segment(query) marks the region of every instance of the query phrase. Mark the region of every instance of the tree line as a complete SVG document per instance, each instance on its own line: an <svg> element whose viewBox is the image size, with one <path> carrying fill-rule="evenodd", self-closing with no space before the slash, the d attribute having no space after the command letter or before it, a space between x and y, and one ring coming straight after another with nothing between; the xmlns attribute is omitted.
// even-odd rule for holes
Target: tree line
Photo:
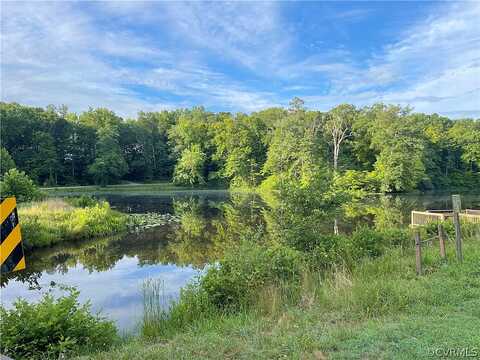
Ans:
<svg viewBox="0 0 480 360"><path fill-rule="evenodd" d="M283 179L292 179L307 186L318 173L330 174L338 183L350 188L370 191L393 192L450 188L454 187L471 188L480 186L480 121L472 119L453 120L436 114L415 113L409 108L395 105L377 104L360 108L347 104L340 105L327 112L306 110L302 99L294 98L288 108L270 108L249 114L206 111L203 107L154 112L140 112L136 119L123 119L107 108L90 109L79 114L69 112L65 106L36 108L13 103L0 103L1 129L1 175L13 167L26 172L37 184L46 186L95 184L106 185L116 183L122 180L132 181L171 180L179 184L194 185L218 182L237 187L260 187L273 188Z"/></svg>

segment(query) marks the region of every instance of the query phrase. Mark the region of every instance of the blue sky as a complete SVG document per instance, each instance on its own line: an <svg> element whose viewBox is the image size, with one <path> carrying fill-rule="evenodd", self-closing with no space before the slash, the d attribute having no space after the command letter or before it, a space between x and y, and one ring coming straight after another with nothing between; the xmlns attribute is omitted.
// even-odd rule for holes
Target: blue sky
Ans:
<svg viewBox="0 0 480 360"><path fill-rule="evenodd" d="M286 106L293 96L301 97L310 109L327 110L340 103L348 102L360 106L380 101L411 106L418 111L443 114L452 117L480 117L480 2L192 2L115 2L2 2L1 66L2 74L2 100L38 106L65 104L73 111L83 111L90 107L109 107L122 116L135 116L139 110L149 111L201 105L212 111L250 112L271 106Z"/></svg>

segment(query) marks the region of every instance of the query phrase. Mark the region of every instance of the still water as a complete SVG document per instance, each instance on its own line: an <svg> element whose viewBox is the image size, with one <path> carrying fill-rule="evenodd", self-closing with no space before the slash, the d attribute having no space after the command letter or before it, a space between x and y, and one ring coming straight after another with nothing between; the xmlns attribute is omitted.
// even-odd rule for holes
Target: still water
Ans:
<svg viewBox="0 0 480 360"><path fill-rule="evenodd" d="M94 194L109 201L113 207L123 212L134 213L160 212L175 215L176 221L141 232L87 241L62 244L52 248L38 250L27 256L27 270L2 277L1 301L4 306L10 307L16 298L21 297L31 301L39 299L47 290L58 294L58 285L73 286L80 290L80 302L90 301L94 310L115 321L118 327L125 332L135 331L141 318L143 309L142 288L144 281L151 278L160 280L163 284L165 300L174 301L178 296L181 288L199 276L206 265L213 262L221 256L223 245L228 239L236 238L246 228L260 227L265 221L262 211L269 206L258 197L253 195L210 190L167 194L151 192L146 193ZM345 217L339 219L340 232L347 232L362 222L376 225L384 223L408 224L410 211L414 209L451 209L450 194L409 195L371 198L360 207L349 208ZM480 194L469 194L462 195L464 208L480 208ZM334 224L326 220L325 231L331 231Z"/></svg>

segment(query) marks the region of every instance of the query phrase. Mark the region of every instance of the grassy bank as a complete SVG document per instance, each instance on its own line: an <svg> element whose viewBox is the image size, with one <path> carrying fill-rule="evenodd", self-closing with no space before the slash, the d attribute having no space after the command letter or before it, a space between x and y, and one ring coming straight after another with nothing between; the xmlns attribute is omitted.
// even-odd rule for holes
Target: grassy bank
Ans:
<svg viewBox="0 0 480 360"><path fill-rule="evenodd" d="M24 245L27 249L50 246L63 241L79 240L109 235L126 230L128 220L127 216L111 209L107 202L98 202L91 200L83 201L69 200L69 203L65 200L53 198L38 202L23 204L18 207L18 211Z"/></svg>
<svg viewBox="0 0 480 360"><path fill-rule="evenodd" d="M415 273L414 254L411 246L392 246L377 257L366 257L352 267L341 265L335 266L326 271L302 271L297 281L256 283L255 298L235 311L225 309L206 311L207 307L196 304L198 311L187 325L174 315L160 317L156 336L150 338L131 340L109 351L88 356L82 359L170 359L174 358L195 359L200 358L223 359L227 358L258 359L286 358L291 359L406 359L438 357L458 350L480 355L480 333L478 329L480 318L480 239L477 232L472 232L464 245L465 261L460 264L455 259L454 244L448 243L448 260L440 260L436 246L424 247L425 276L417 277ZM185 299L193 299L184 295L180 307L193 309ZM182 313L178 306L172 310ZM242 271L238 268L233 268L234 272Z"/></svg>
<svg viewBox="0 0 480 360"><path fill-rule="evenodd" d="M70 186L48 187L42 188L42 190L49 195L53 196L57 195L83 193L118 193L127 192L131 193L140 192L179 192L201 190L221 190L226 189L229 187L220 184L214 183L202 186L198 185L194 187L177 185L168 181L161 181L163 182L143 183L131 183L111 185L104 187L95 185L75 186Z"/></svg>

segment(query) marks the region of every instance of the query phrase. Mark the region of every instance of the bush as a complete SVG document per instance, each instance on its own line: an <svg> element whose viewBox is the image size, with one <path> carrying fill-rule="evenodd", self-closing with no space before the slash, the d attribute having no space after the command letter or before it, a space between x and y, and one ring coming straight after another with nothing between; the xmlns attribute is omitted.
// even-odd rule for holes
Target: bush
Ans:
<svg viewBox="0 0 480 360"><path fill-rule="evenodd" d="M209 268L204 276L200 278L193 288L188 289L183 295L179 304L185 303L196 304L196 301L192 301L193 297L206 298L218 310L236 310L251 303L258 289L270 283L281 281L290 281L294 283L300 279L302 264L301 253L297 251L281 245L265 246L246 241L239 246L228 250L220 263Z"/></svg>
<svg viewBox="0 0 480 360"><path fill-rule="evenodd" d="M332 266L346 261L346 253L349 239L345 236L332 234L319 237L315 247L307 254L310 266L314 269L326 269Z"/></svg>
<svg viewBox="0 0 480 360"><path fill-rule="evenodd" d="M199 285L206 293L210 301L219 309L236 310L250 303L258 290L264 286L276 281L287 280L294 282L299 279L302 264L300 252L281 245L266 248L266 247L246 242L233 251L227 252L218 265L209 269L205 275L200 281Z"/></svg>
<svg viewBox="0 0 480 360"><path fill-rule="evenodd" d="M111 321L107 321L97 315L92 315L90 311L90 304L80 305L78 301L79 292L71 288L67 294L56 299L50 294L46 294L38 303L29 303L22 299L16 301L13 308L8 310L0 306L1 336L1 353L19 359L43 359L48 358L57 359L63 356L70 356L84 351L105 350L117 339L116 329Z"/></svg>
<svg viewBox="0 0 480 360"><path fill-rule="evenodd" d="M384 248L387 242L385 236L380 232L368 227L360 227L354 231L349 239L349 249L350 255L352 259L359 259L363 257L377 257L382 254Z"/></svg>
<svg viewBox="0 0 480 360"><path fill-rule="evenodd" d="M25 173L14 168L6 172L3 178L3 181L0 182L0 192L2 197L16 196L18 202L24 202L28 201L37 200L43 197L41 193L33 182Z"/></svg>
<svg viewBox="0 0 480 360"><path fill-rule="evenodd" d="M388 247L395 246L408 246L412 238L408 229L391 228L379 231L369 227L359 227L350 236L340 235L329 235L317 236L313 249L307 252L309 263L313 269L327 269L334 265L341 264L351 268L361 259L367 257L374 258L383 254Z"/></svg>
<svg viewBox="0 0 480 360"><path fill-rule="evenodd" d="M237 247L230 248L219 263L208 268L205 274L189 285L182 289L179 300L171 305L168 310L164 310L166 302L159 283L154 281L148 281L144 286L144 317L142 325L142 334L147 337L166 336L197 321L229 312L235 312L257 304L259 291L263 288L273 285L281 284L295 291L300 284L303 263L301 253L285 246L279 245L263 246L250 241L245 241Z"/></svg>
<svg viewBox="0 0 480 360"><path fill-rule="evenodd" d="M461 232L463 237L470 238L480 238L480 224L461 221ZM438 235L438 226L437 222L431 222L422 226L421 230L427 238ZM455 239L455 229L453 221L450 219L442 223L444 230L447 236L451 239Z"/></svg>

